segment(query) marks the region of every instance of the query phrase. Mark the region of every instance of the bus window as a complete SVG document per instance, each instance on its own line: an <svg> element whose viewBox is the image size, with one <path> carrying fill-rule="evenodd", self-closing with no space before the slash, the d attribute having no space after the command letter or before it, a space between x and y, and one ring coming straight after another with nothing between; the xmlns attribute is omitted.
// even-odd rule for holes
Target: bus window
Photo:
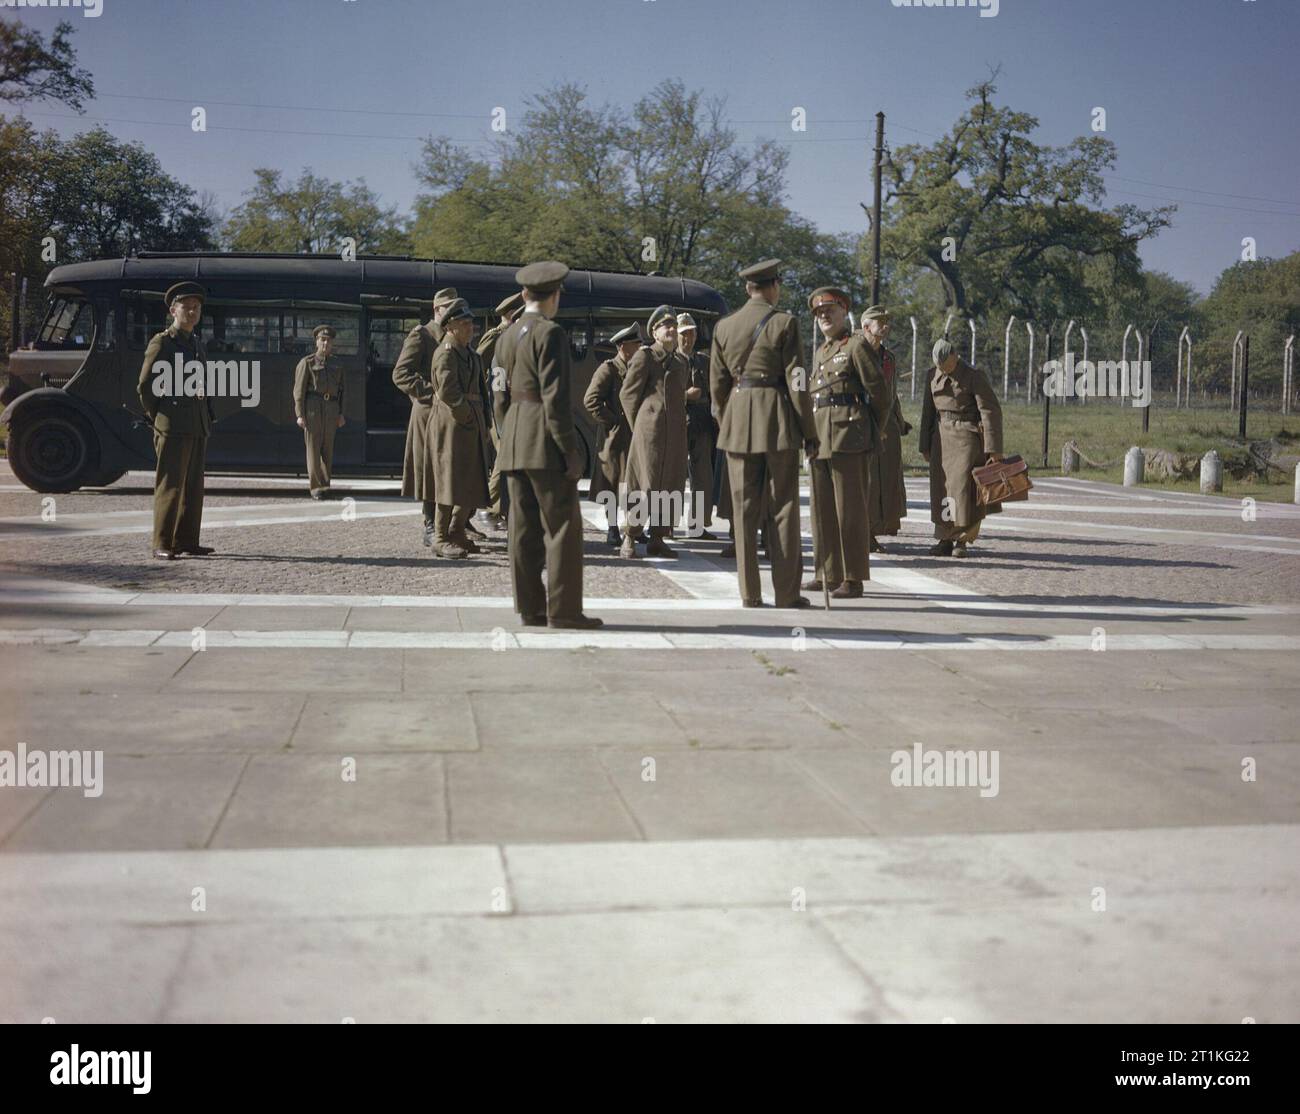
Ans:
<svg viewBox="0 0 1300 1114"><path fill-rule="evenodd" d="M260 353L275 354L282 351L281 336L281 317L279 312L239 314L227 312L224 321L224 351L238 353Z"/></svg>
<svg viewBox="0 0 1300 1114"><path fill-rule="evenodd" d="M88 347L93 326L93 315L89 303L83 299L71 298L55 298L51 304L37 341L37 347L43 349L75 349Z"/></svg>
<svg viewBox="0 0 1300 1114"><path fill-rule="evenodd" d="M138 302L132 301L126 305L126 341L130 349L143 352L154 335L168 328L169 318L161 301ZM212 341L215 325L213 315L205 310L200 321L198 331L206 346L217 352Z"/></svg>
<svg viewBox="0 0 1300 1114"><path fill-rule="evenodd" d="M585 356L590 345L590 329L588 320L584 317L580 319L558 320L567 333L573 360L581 362Z"/></svg>
<svg viewBox="0 0 1300 1114"><path fill-rule="evenodd" d="M102 326L96 344L97 351L114 351L117 347L116 324L116 313L114 309L101 304Z"/></svg>
<svg viewBox="0 0 1300 1114"><path fill-rule="evenodd" d="M293 315L286 312L284 317L285 339L285 351L293 351L303 355L315 352L314 329L323 324L332 326L336 332L333 351L336 356L354 356L358 354L360 314L331 310L309 310L297 309Z"/></svg>

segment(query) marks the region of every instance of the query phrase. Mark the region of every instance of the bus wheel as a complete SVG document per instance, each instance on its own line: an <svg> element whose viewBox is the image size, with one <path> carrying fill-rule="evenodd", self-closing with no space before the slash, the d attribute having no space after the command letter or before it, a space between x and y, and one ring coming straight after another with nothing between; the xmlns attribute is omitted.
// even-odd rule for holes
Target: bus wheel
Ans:
<svg viewBox="0 0 1300 1114"><path fill-rule="evenodd" d="M113 469L102 471L84 483L84 487L102 488L110 486L127 473L127 469Z"/></svg>
<svg viewBox="0 0 1300 1114"><path fill-rule="evenodd" d="M99 448L94 432L84 418L69 409L45 408L33 414L15 418L10 430L9 461L15 476L32 490L42 493L65 493L75 491L93 477L98 467Z"/></svg>

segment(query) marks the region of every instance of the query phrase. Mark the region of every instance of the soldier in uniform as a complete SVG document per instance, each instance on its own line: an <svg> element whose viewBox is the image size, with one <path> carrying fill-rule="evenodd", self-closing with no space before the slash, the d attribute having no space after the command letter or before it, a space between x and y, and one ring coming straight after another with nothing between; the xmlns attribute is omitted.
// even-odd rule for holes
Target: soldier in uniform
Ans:
<svg viewBox="0 0 1300 1114"><path fill-rule="evenodd" d="M410 398L412 408L408 424L403 464L402 495L421 500L423 516L423 545L433 545L435 511L435 494L426 437L433 398L431 378L433 356L443 336L438 319L442 310L458 298L455 288L446 288L435 293L431 321L412 329L405 340L392 374L394 384Z"/></svg>
<svg viewBox="0 0 1300 1114"><path fill-rule="evenodd" d="M179 554L208 555L215 550L199 544L204 492L205 447L213 419L210 401L201 390L195 395L155 394L153 368L157 361L173 366L178 354L183 362L196 360L207 366L207 352L194 331L199 323L207 292L196 282L181 282L169 288L163 298L172 320L167 329L153 336L146 350L138 382L138 397L153 427L157 464L155 485L152 552L155 559L174 560Z"/></svg>
<svg viewBox="0 0 1300 1114"><path fill-rule="evenodd" d="M770 517L769 542L776 607L810 607L810 601L799 594L802 561L798 480L800 446L812 462L817 456L817 434L801 356L801 345L796 318L776 308L782 288L779 276L780 259L753 264L739 272L745 280L749 301L715 325L710 362L711 393L720 423L718 446L727 453L731 495L736 518L735 536L740 594L745 607L762 607L756 539L762 517Z"/></svg>
<svg viewBox="0 0 1300 1114"><path fill-rule="evenodd" d="M710 398L708 356L694 350L698 334L696 322L689 313L678 314L677 322L680 350L690 369L689 384L686 393L688 471L691 491L691 501L688 514L692 535L712 540L713 536L706 528L712 524L713 481L713 462L716 449L717 424L712 415L712 404Z"/></svg>
<svg viewBox="0 0 1300 1114"><path fill-rule="evenodd" d="M636 543L644 534L647 518L650 522L646 556L669 558L677 556L666 542L686 482L687 464L685 394L691 368L677 350L677 320L672 306L659 306L651 315L646 328L654 344L639 349L632 357L619 397L632 432L628 464L628 521L619 555L625 558L637 558Z"/></svg>
<svg viewBox="0 0 1300 1114"><path fill-rule="evenodd" d="M493 357L499 337L516 318L523 307L522 294L516 292L499 303L494 312L499 316L499 323L482 335L476 349L482 364L484 380L482 390L484 399L490 399L492 394L491 378ZM498 528L502 526L505 510L502 499L504 486L496 460L499 443L499 436L494 420L489 420L492 451L492 464L489 482L489 503L486 511L489 524Z"/></svg>
<svg viewBox="0 0 1300 1114"><path fill-rule="evenodd" d="M983 516L996 508L983 508L977 503L972 469L1002 459L1002 418L1000 404L985 373L963 362L948 341L941 338L933 347L934 369L925 391L920 427L920 452L930 466L931 515L938 543L928 551L933 556L967 557L967 545L978 536Z"/></svg>
<svg viewBox="0 0 1300 1114"><path fill-rule="evenodd" d="M631 430L619 398L630 360L641 346L640 329L635 323L614 334L610 340L616 347L616 356L601 363L594 372L583 398L584 407L597 424L601 446L598 452L598 460L589 494L594 501L605 492L612 492L616 498L607 508L608 529L607 544L617 547L622 543L618 523L618 503L626 483Z"/></svg>
<svg viewBox="0 0 1300 1114"><path fill-rule="evenodd" d="M507 481L510 506L508 537L515 606L523 625L573 629L592 629L604 625L600 619L584 615L582 609L583 524L577 487L583 463L572 414L570 348L564 329L551 320L559 306L562 282L570 269L563 263L547 261L527 265L516 273L525 301L524 313L500 336L495 363L505 370L505 381L492 384L500 437L499 466ZM542 584L542 565L547 571L547 585Z"/></svg>
<svg viewBox="0 0 1300 1114"><path fill-rule="evenodd" d="M313 499L323 499L330 486L334 441L337 430L343 426L344 368L331 356L336 333L332 326L321 324L313 330L316 351L299 362L295 371L293 397L297 425L304 430L310 494Z"/></svg>
<svg viewBox="0 0 1300 1114"><path fill-rule="evenodd" d="M470 348L475 319L464 299L458 299L445 308L440 321L445 335L435 354L432 366L433 401L427 438L433 462L434 487L437 497L433 550L438 557L461 558L480 551L464 529L475 509L487 505L490 443L482 393L482 367L477 353Z"/></svg>
<svg viewBox="0 0 1300 1114"><path fill-rule="evenodd" d="M817 353L811 384L812 402L819 443L817 458L812 464L812 518L821 566L805 588L820 591L824 574L831 596L842 599L862 597L864 580L869 579L870 511L869 480L870 457L878 450L877 435L889 413L889 388L869 346L853 329L847 317L851 302L845 290L823 286L809 295L808 304L825 338Z"/></svg>
<svg viewBox="0 0 1300 1114"><path fill-rule="evenodd" d="M890 389L891 403L889 415L882 428L889 435L882 440L880 451L870 456L871 534L871 552L886 552L878 539L883 536L895 536L901 531L901 519L906 516L906 492L902 462L902 440L913 428L903 417L897 391L896 363L893 354L885 345L891 326L889 311L880 306L872 306L862 313L861 322L863 337L879 360L883 374Z"/></svg>

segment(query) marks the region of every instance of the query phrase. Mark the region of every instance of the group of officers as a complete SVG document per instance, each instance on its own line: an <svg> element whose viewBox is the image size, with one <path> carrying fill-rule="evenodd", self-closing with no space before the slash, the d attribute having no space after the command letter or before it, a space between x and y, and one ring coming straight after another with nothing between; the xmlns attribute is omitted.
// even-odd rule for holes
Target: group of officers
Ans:
<svg viewBox="0 0 1300 1114"><path fill-rule="evenodd" d="M715 324L710 355L695 351L695 320L666 305L612 336L617 354L597 367L582 402L602 431L592 498L610 491L607 541L625 557L671 557L672 520L653 509L678 506L689 478L691 534L709 537L713 506L731 525L732 539L721 554L736 557L742 606L762 607L758 554L762 532L778 608L811 607L801 588L843 599L860 597L881 537L897 534L906 511L901 445L910 428L899 407L887 309L870 306L854 329L849 294L835 286L818 288L807 301L824 340L806 369L797 318L781 308L780 259L741 269L749 300ZM422 502L424 543L440 557L462 558L480 551L474 513L483 510L486 525L506 524L515 607L523 625L589 630L603 624L583 612L583 526L577 487L585 461L573 420L569 342L555 318L568 266L547 260L518 270L519 291L495 307L499 322L473 346L474 314L453 288L436 292L431 321L410 330L394 368L393 381L411 400L401 492ZM1001 412L988 378L939 340L923 404L919 447L929 466L936 556L965 556L987 511L976 501L971 469L1001 457ZM153 425L158 458L153 545L156 558L213 552L200 544L204 445L212 422L206 399L153 397L147 383L155 360L207 359L195 331L205 294L196 283L180 283L165 294L172 323L149 344L141 373L139 395ZM299 362L293 400L304 435L313 498L328 491L334 432L343 425L343 374L332 358L333 328L315 329L316 352ZM799 485L801 451L810 465L814 576L803 585Z"/></svg>

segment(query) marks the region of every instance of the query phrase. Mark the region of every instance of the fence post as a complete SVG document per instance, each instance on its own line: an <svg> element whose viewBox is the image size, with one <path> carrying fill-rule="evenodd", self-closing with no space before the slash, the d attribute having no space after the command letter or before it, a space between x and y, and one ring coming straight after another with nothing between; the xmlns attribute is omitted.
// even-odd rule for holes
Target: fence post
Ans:
<svg viewBox="0 0 1300 1114"><path fill-rule="evenodd" d="M1042 452L1042 466L1045 470L1048 466L1050 409L1051 399L1050 394L1043 391L1043 407L1042 440L1041 448ZM1046 340L1046 351L1045 364L1051 362L1051 354L1052 340L1050 330Z"/></svg>
<svg viewBox="0 0 1300 1114"><path fill-rule="evenodd" d="M1028 337L1028 361L1026 383L1026 402L1032 402L1033 398L1034 368L1034 351L1035 337L1033 323L1027 320L1026 325Z"/></svg>
<svg viewBox="0 0 1300 1114"><path fill-rule="evenodd" d="M1232 346L1232 367L1230 387L1230 410L1235 408L1237 401L1237 395L1240 355L1241 344L1244 334L1242 330L1238 330Z"/></svg>
<svg viewBox="0 0 1300 1114"><path fill-rule="evenodd" d="M1127 383L1132 383L1132 375L1128 365L1128 350L1129 336L1135 327L1130 323L1126 328L1123 336L1121 350L1121 362L1123 370L1123 374ZM1122 391L1118 398L1119 405L1123 406L1123 394Z"/></svg>
<svg viewBox="0 0 1300 1114"><path fill-rule="evenodd" d="M1249 361L1249 354L1250 338L1248 334L1243 339L1240 391L1239 426L1239 437L1243 442L1246 438L1247 420Z"/></svg>
<svg viewBox="0 0 1300 1114"><path fill-rule="evenodd" d="M915 316L911 316L909 319L911 325L912 335L911 364L911 400L914 401L916 397L916 367L917 345L917 324Z"/></svg>
<svg viewBox="0 0 1300 1114"><path fill-rule="evenodd" d="M973 368L976 363L976 324L973 318L968 320L971 336L970 363Z"/></svg>
<svg viewBox="0 0 1300 1114"><path fill-rule="evenodd" d="M1176 408L1180 406L1179 398L1183 399L1181 404L1190 407L1191 373L1191 348L1190 327L1185 325L1178 339L1177 379L1176 392ZM1185 394L1182 389L1184 378L1184 362L1183 358L1184 344L1186 344L1186 389Z"/></svg>
<svg viewBox="0 0 1300 1114"><path fill-rule="evenodd" d="M1079 331L1083 341L1083 353L1082 364L1088 363L1088 346L1089 340L1086 328L1081 325ZM1085 391L1080 397L1081 402L1087 403L1089 392ZM1095 385L1097 381L1094 373L1092 382Z"/></svg>
<svg viewBox="0 0 1300 1114"><path fill-rule="evenodd" d="M1287 339L1284 346L1283 377L1283 388L1282 411L1283 415L1289 415L1291 411L1291 399L1293 388L1293 382L1294 346L1295 336L1293 332Z"/></svg>
<svg viewBox="0 0 1300 1114"><path fill-rule="evenodd" d="M1004 331L1004 389L1003 396L1005 400L1009 395L1009 371L1010 349L1010 335L1011 329L1016 320L1016 316L1011 314Z"/></svg>
<svg viewBox="0 0 1300 1114"><path fill-rule="evenodd" d="M1151 365L1151 340L1153 330L1149 330L1144 339L1139 329L1137 333L1139 345L1139 361L1145 361L1148 382L1152 384L1152 390L1154 395L1153 367ZM1151 404L1142 408L1142 433L1146 435L1149 431Z"/></svg>

